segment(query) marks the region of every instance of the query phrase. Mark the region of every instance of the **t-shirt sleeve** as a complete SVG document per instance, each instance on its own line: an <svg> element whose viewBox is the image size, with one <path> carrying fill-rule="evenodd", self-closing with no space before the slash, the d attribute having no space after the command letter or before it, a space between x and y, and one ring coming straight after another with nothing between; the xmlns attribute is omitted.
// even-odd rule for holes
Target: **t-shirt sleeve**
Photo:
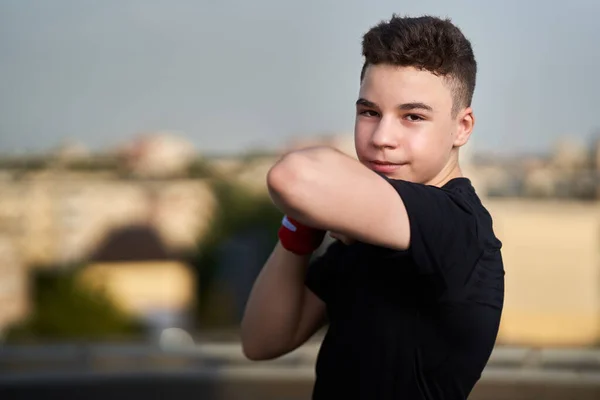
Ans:
<svg viewBox="0 0 600 400"><path fill-rule="evenodd" d="M315 295L325 302L330 301L337 272L341 254L344 249L345 245L338 241L336 241L329 245L323 254L312 260L308 267L305 279L305 286L309 288Z"/></svg>
<svg viewBox="0 0 600 400"><path fill-rule="evenodd" d="M478 235L477 215L472 203L467 200L471 194L468 190L459 187L449 190L432 186L384 178L391 184L401 197L406 208L410 225L410 242L408 251L420 272L431 274L441 274L446 280L450 279L460 281L466 279L470 271L469 267L473 268L483 251Z"/></svg>

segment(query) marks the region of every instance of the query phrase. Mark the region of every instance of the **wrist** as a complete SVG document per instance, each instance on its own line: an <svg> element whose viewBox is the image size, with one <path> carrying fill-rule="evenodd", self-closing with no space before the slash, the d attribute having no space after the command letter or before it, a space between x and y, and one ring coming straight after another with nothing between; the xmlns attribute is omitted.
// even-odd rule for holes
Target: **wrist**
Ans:
<svg viewBox="0 0 600 400"><path fill-rule="evenodd" d="M283 218L281 226L278 232L278 236L281 244L285 249L297 255L309 255L319 248L325 236L325 231L307 226L292 218L286 215Z"/></svg>

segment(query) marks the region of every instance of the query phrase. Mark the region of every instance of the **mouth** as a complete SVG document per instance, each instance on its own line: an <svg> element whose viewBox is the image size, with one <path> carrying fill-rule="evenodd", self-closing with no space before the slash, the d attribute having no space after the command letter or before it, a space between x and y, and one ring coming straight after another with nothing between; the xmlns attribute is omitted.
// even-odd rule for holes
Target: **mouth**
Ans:
<svg viewBox="0 0 600 400"><path fill-rule="evenodd" d="M401 167L406 164L397 163L393 163L382 161L378 161L374 160L376 161L368 161L368 165L370 169L377 172L386 173L391 173L395 171Z"/></svg>

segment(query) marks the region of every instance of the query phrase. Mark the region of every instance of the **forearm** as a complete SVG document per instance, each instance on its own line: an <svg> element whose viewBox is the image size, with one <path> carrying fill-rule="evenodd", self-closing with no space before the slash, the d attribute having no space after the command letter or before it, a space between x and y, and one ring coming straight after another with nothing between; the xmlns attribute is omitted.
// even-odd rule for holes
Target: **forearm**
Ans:
<svg viewBox="0 0 600 400"><path fill-rule="evenodd" d="M278 162L269 172L267 179L271 198L280 210L305 225L331 232L366 243L403 251L409 247L410 239L410 224L405 204L393 186L385 179L356 160L327 148L315 148L307 150L289 153Z"/></svg>
<svg viewBox="0 0 600 400"><path fill-rule="evenodd" d="M241 326L242 345L246 354L249 358L272 358L291 350L295 343L302 317L302 309L304 302L305 289L304 280L309 257L296 255L286 250L278 243L259 275L249 296Z"/></svg>

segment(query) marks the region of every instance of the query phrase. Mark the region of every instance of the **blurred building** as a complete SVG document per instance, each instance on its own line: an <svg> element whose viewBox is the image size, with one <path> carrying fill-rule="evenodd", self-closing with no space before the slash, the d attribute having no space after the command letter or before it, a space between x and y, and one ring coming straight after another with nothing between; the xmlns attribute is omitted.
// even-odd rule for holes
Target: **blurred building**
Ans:
<svg viewBox="0 0 600 400"><path fill-rule="evenodd" d="M193 268L182 259L168 250L160 236L150 225L135 225L112 230L91 258L89 263L80 272L81 281L92 288L104 290L118 307L134 317L145 322L150 328L159 332L163 329L174 327L186 328L191 325L191 313L196 303L197 293L196 288L197 278Z"/></svg>
<svg viewBox="0 0 600 400"><path fill-rule="evenodd" d="M135 176L161 178L178 176L184 173L196 157L196 152L192 144L181 135L176 133L166 132L160 132L156 133L139 135L136 139L122 146L118 151L126 166Z"/></svg>
<svg viewBox="0 0 600 400"><path fill-rule="evenodd" d="M298 138L291 140L282 150L283 152L287 152L315 146L330 146L350 156L355 158L357 157L355 147L354 138L354 134L338 133L336 134L327 134Z"/></svg>
<svg viewBox="0 0 600 400"><path fill-rule="evenodd" d="M590 153L584 144L572 137L564 137L556 142L550 157L550 161L555 168L565 172L580 171L586 168L590 165Z"/></svg>
<svg viewBox="0 0 600 400"><path fill-rule="evenodd" d="M288 152L316 146L330 146L352 157L356 158L354 139L352 134L333 134L329 135L324 135L298 138L291 140L286 144L277 152L273 154L264 154L246 159L238 158L237 161L230 159L217 160L218 169L223 172L226 171L230 176L234 177L235 181L255 191L266 193L267 189L266 182L266 178L269 170L281 156Z"/></svg>
<svg viewBox="0 0 600 400"><path fill-rule="evenodd" d="M493 217L496 234L503 243L503 255L506 273L506 288L505 305L499 338L499 343L538 346L590 346L600 343L600 228L600 204L575 201L543 201L523 199L504 200L488 199L485 203Z"/></svg>
<svg viewBox="0 0 600 400"><path fill-rule="evenodd" d="M88 150L86 146L79 142L71 140L67 140L62 143L58 148L53 151L54 158L57 162L62 163L68 164L69 163L88 159L91 155L90 151Z"/></svg>
<svg viewBox="0 0 600 400"><path fill-rule="evenodd" d="M65 171L45 171L31 174L25 178L0 182L0 231L5 232L13 238L16 247L25 264L44 266L74 263L84 260L106 235L110 231L116 227L143 222L152 216L152 222L163 238L167 246L183 250L193 248L206 229L215 206L214 196L206 181L193 179L175 179L155 182L136 179L123 179L103 173L81 173Z"/></svg>
<svg viewBox="0 0 600 400"><path fill-rule="evenodd" d="M550 199L556 198L589 200L600 199L600 141L596 140L585 145L574 138L566 137L556 143L552 150L547 154L526 154L510 156L496 156L492 154L478 155L474 161L474 173L479 176L479 180L483 183L482 188L487 196L498 197Z"/></svg>
<svg viewBox="0 0 600 400"><path fill-rule="evenodd" d="M545 166L539 166L526 173L523 179L523 192L524 197L547 198L555 197L557 192L558 178L556 173L552 168Z"/></svg>
<svg viewBox="0 0 600 400"><path fill-rule="evenodd" d="M11 324L23 321L28 315L30 304L30 295L28 277L27 271L19 259L10 239L4 235L0 235L0 337L1 341L3 330Z"/></svg>
<svg viewBox="0 0 600 400"><path fill-rule="evenodd" d="M279 157L277 156L260 156L247 161L241 166L233 176L235 177L235 181L240 184L249 189L258 192L267 193L267 186L266 182L268 173L271 168L277 161Z"/></svg>

